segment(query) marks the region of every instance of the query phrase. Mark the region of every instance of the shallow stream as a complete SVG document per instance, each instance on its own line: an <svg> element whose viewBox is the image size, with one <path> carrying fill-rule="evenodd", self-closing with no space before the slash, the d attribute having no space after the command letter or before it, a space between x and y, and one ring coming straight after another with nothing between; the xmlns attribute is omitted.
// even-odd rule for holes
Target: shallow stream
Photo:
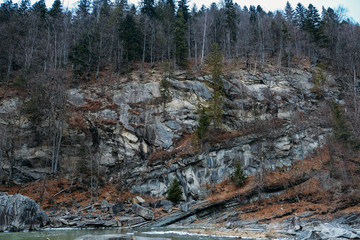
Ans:
<svg viewBox="0 0 360 240"><path fill-rule="evenodd" d="M203 240L207 239L216 240L235 239L231 237L224 237L204 235L191 234L187 234L181 231L181 229L170 229L166 228L158 229L143 229L139 230L129 229L67 229L51 229L39 231L17 232L10 232L0 233L0 240L45 240L48 238L51 240L73 240L77 237L85 235L94 235L117 234L126 234L139 236L154 237L163 237L169 238L173 240Z"/></svg>

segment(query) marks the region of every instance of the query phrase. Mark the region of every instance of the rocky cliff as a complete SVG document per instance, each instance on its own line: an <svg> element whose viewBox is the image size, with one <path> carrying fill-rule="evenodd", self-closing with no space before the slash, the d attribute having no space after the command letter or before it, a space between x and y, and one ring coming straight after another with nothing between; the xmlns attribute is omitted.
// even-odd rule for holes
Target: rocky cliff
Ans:
<svg viewBox="0 0 360 240"><path fill-rule="evenodd" d="M208 139L202 144L194 143L193 133L198 125L200 106L208 106L213 90L209 83L211 76L204 74L192 74L184 72L175 72L174 76L166 78L166 86L160 83L163 78L157 71L148 72L143 80L134 77L107 84L90 84L67 90L67 100L59 156L59 175L73 178L74 183L80 181L90 184L86 179L90 174L96 176L96 184L113 183L137 193L162 197L173 178L178 178L182 187L184 200L205 198L209 190L207 186L221 182L231 176L236 162L240 161L247 174L255 174L266 170L285 169L295 161L303 159L313 153L324 144L327 135L331 133L329 105L332 101L342 102L336 82L331 75L326 75L326 79L321 86L321 95L316 89L311 71L300 69L289 69L285 72L279 72L269 67L256 75L240 69L230 71L224 76L225 98L221 131L210 130ZM53 143L50 136L45 132L49 129L47 117L41 116L41 122L35 126L32 120L32 113L21 111L29 101L27 97L13 95L0 100L0 122L3 128L16 134L11 139L13 158L9 158L9 152L3 151L0 167L3 183L9 180L6 176L10 176L18 184L41 179L50 172L50 162L52 158Z"/></svg>

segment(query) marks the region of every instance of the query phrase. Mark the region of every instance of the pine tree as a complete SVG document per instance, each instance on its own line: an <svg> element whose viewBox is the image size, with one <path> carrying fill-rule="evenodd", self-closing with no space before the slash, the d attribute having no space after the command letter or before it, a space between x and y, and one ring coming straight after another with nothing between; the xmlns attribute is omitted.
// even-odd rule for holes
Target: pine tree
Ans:
<svg viewBox="0 0 360 240"><path fill-rule="evenodd" d="M57 18L57 17L61 16L62 12L62 7L61 0L55 0L53 3L52 7L49 12L49 15L53 17L53 18Z"/></svg>
<svg viewBox="0 0 360 240"><path fill-rule="evenodd" d="M196 130L196 133L198 137L200 140L204 140L206 137L208 132L208 128L210 124L210 121L209 116L205 108L202 108L200 112L200 114L198 122L198 126Z"/></svg>
<svg viewBox="0 0 360 240"><path fill-rule="evenodd" d="M175 45L176 61L180 66L185 67L187 64L187 59L186 57L187 53L186 32L186 24L184 16L182 11L179 9L176 17L175 28L175 40L174 38Z"/></svg>
<svg viewBox="0 0 360 240"><path fill-rule="evenodd" d="M342 111L339 104L335 102L333 102L332 110L332 114L333 120L332 122L334 134L336 138L337 139L346 143L350 141L351 136L349 127Z"/></svg>
<svg viewBox="0 0 360 240"><path fill-rule="evenodd" d="M141 55L141 33L137 23L136 22L133 15L131 14L127 14L121 25L123 26L120 30L120 39L122 39L124 48L126 61L129 62L139 59Z"/></svg>
<svg viewBox="0 0 360 240"><path fill-rule="evenodd" d="M90 11L90 0L80 0L78 7L77 14L79 17L80 18L84 18L88 16Z"/></svg>
<svg viewBox="0 0 360 240"><path fill-rule="evenodd" d="M180 202L182 193L182 191L180 187L179 181L175 178L169 188L167 192L167 199L171 201L176 204Z"/></svg>
<svg viewBox="0 0 360 240"><path fill-rule="evenodd" d="M178 3L178 11L182 12L185 22L185 23L189 23L188 22L190 18L190 13L189 8L187 4L188 3L187 0L179 0Z"/></svg>
<svg viewBox="0 0 360 240"><path fill-rule="evenodd" d="M45 21L47 13L47 9L46 7L45 0L39 0L39 1L35 3L32 7L32 9L35 14L39 16L42 21Z"/></svg>
<svg viewBox="0 0 360 240"><path fill-rule="evenodd" d="M290 3L288 2L290 1L287 1L285 9L285 18L288 23L293 23L295 20L295 12L292 7Z"/></svg>
<svg viewBox="0 0 360 240"><path fill-rule="evenodd" d="M228 37L227 42L228 40L227 46L228 44L228 51L229 51L228 55L230 58L231 54L232 46L234 46L236 42L237 31L236 18L236 13L234 5L232 0L225 0L225 13L226 29Z"/></svg>
<svg viewBox="0 0 360 240"><path fill-rule="evenodd" d="M296 14L295 13L296 22L297 24L300 29L303 29L305 24L305 20L306 8L300 3L298 3L296 9L295 8Z"/></svg>
<svg viewBox="0 0 360 240"><path fill-rule="evenodd" d="M319 32L318 32L320 21L320 16L317 9L311 4L309 4L308 9L306 12L304 23L304 30L308 32L311 36L313 41L315 42L319 40Z"/></svg>
<svg viewBox="0 0 360 240"><path fill-rule="evenodd" d="M215 129L221 125L223 116L223 108L224 100L223 102L224 92L224 88L221 76L223 72L222 55L218 48L218 44L214 43L212 45L212 50L210 55L208 58L208 62L211 68L211 84L213 89L212 98L210 102L210 115L213 121Z"/></svg>
<svg viewBox="0 0 360 240"><path fill-rule="evenodd" d="M247 178L246 174L245 174L242 166L240 161L237 161L236 163L234 172L231 178L232 182L239 187L242 187L245 183Z"/></svg>
<svg viewBox="0 0 360 240"><path fill-rule="evenodd" d="M154 19L152 18L156 17L155 7L155 3L154 0L143 0L142 3L141 13L147 15L150 19Z"/></svg>

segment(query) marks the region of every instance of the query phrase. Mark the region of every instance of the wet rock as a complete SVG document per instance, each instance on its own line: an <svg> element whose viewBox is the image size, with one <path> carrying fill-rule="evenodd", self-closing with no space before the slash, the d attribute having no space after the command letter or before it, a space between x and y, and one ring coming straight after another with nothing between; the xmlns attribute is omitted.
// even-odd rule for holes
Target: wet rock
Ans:
<svg viewBox="0 0 360 240"><path fill-rule="evenodd" d="M112 211L114 215L118 215L122 212L121 211L125 210L125 207L123 203L121 202L116 202L112 207Z"/></svg>
<svg viewBox="0 0 360 240"><path fill-rule="evenodd" d="M20 194L14 195L6 195L0 196L0 231L12 231L33 230L37 229L43 226L48 222L48 218L45 212L41 210L39 205L33 200Z"/></svg>
<svg viewBox="0 0 360 240"><path fill-rule="evenodd" d="M136 225L141 223L145 221L144 218L140 217L122 217L118 219L118 224L120 227L124 227Z"/></svg>
<svg viewBox="0 0 360 240"><path fill-rule="evenodd" d="M131 236L123 234L110 234L108 235L87 235L75 238L74 240L131 240Z"/></svg>
<svg viewBox="0 0 360 240"><path fill-rule="evenodd" d="M60 219L60 218L55 217L51 217L49 218L50 226L50 227L54 228L58 228L63 226L63 224L61 220Z"/></svg>
<svg viewBox="0 0 360 240"><path fill-rule="evenodd" d="M139 216L140 216L147 220L153 220L154 218L154 212L151 210L147 208L143 207L138 204L134 203L132 206L133 212Z"/></svg>
<svg viewBox="0 0 360 240"><path fill-rule="evenodd" d="M168 238L160 238L136 236L131 236L123 234L109 234L107 235L87 235L76 238L75 240L172 240Z"/></svg>
<svg viewBox="0 0 360 240"><path fill-rule="evenodd" d="M96 219L94 220L90 220L83 222L84 226L89 227L100 227L104 226L105 222L104 220L100 219Z"/></svg>

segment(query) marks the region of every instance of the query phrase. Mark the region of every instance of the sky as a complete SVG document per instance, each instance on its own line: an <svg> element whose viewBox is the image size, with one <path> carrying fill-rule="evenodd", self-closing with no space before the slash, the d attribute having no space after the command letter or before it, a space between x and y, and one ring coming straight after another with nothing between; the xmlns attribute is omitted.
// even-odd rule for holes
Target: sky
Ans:
<svg viewBox="0 0 360 240"><path fill-rule="evenodd" d="M318 9L321 14L323 5L325 8L330 7L336 9L340 6L346 9L346 15L351 19L356 22L360 23L360 0L288 0L295 10L296 4L300 2L306 7L311 3ZM255 5L255 6L260 5L265 11L269 11L284 10L287 0L232 0L236 3L242 7L246 6ZM213 2L219 3L222 0L189 0L189 6L196 4L199 9L202 5L209 6ZM78 0L62 0L64 8L73 8L77 7ZM47 7L51 7L51 6L54 0L46 0ZM141 0L128 0L129 3L133 3L137 5ZM32 5L38 0L31 0ZM14 3L21 0L12 0ZM1 2L6 0L0 0Z"/></svg>

